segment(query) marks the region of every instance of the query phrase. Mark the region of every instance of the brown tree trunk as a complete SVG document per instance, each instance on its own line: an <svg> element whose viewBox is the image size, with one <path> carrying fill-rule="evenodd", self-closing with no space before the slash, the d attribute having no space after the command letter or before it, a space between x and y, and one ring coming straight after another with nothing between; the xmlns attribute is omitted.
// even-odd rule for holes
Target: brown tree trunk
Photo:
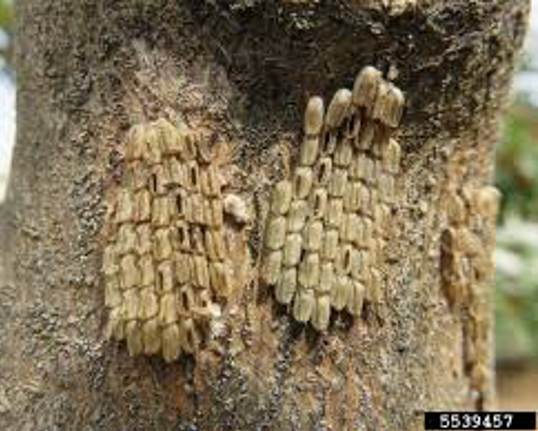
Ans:
<svg viewBox="0 0 538 431"><path fill-rule="evenodd" d="M8 430L307 429L421 430L421 411L436 409L485 409L493 404L491 299L493 286L490 256L494 235L491 183L498 122L527 24L529 1L472 0L402 1L391 7L359 1L166 1L28 0L17 2L18 137L7 199L0 212L0 428ZM227 191L241 197L251 214L246 226L227 219L235 287L224 305L221 332L199 350L168 365L159 357L129 356L124 344L105 340L104 278L101 272L105 237L105 200L121 182L125 136L130 126L163 118L188 123L191 128L207 130L226 163ZM323 334L294 321L286 307L277 305L271 289L258 281L268 195L296 160L301 140L303 110L310 95L321 95L327 103L338 88L353 88L354 77L367 64L379 69L406 93L407 107L397 138L402 149L402 169L397 179L398 207L392 212L392 229L384 252L382 300L354 320L345 313L334 314L330 328Z"/></svg>

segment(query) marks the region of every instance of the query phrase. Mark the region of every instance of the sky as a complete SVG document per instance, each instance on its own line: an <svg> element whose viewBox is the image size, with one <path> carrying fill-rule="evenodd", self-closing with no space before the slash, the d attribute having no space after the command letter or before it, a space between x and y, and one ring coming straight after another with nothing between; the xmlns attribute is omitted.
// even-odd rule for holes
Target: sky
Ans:
<svg viewBox="0 0 538 431"><path fill-rule="evenodd" d="M12 81L6 74L2 72L2 64L0 58L0 202L3 198L11 159L12 149L15 138L15 89ZM524 91L529 94L531 102L538 106L538 4L538 0L532 0L533 7L531 17L531 28L527 45L527 49L530 54L532 67L537 70L537 72L520 74L516 79L515 85L516 91ZM6 40L5 34L0 29L0 45L5 44Z"/></svg>
<svg viewBox="0 0 538 431"><path fill-rule="evenodd" d="M532 57L532 61L534 68L538 69L538 0L532 0L531 23L531 28L530 33L528 39L528 50L534 54Z"/></svg>
<svg viewBox="0 0 538 431"><path fill-rule="evenodd" d="M4 195L11 158L12 149L15 138L15 89L13 83L7 75L0 71L0 202Z"/></svg>

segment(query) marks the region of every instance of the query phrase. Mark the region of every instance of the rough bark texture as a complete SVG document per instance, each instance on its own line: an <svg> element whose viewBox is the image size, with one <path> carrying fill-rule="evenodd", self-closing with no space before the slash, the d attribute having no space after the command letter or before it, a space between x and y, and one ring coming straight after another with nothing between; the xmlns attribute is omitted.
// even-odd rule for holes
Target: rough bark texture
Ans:
<svg viewBox="0 0 538 431"><path fill-rule="evenodd" d="M506 98L517 54L524 36L529 6L527 0L461 0L423 1L402 12L356 1L312 2L270 1L167 1L29 0L17 2L18 135L8 197L0 213L0 428L14 430L291 429L421 430L422 410L486 408L492 403L492 359L486 347L491 342L490 307L491 283L472 287L483 306L477 318L487 330L471 343L480 343L478 365L487 370L487 379L476 385L467 365L470 307L450 308L441 281L441 235L447 224L442 207L443 193L449 181L477 187L491 182L498 117ZM168 366L159 358L129 357L124 345L104 341L103 285L100 270L103 246L104 194L117 180L121 168L117 148L131 124L165 116L212 129L216 141L229 144L232 166L229 189L246 199L255 215L248 228L234 233L238 285L226 308L226 331L199 354ZM329 99L337 88L350 87L357 72L368 63L390 74L407 95L408 106L399 140L403 148L402 207L393 215L399 230L391 242L385 274L384 304L356 322L340 315L324 336L293 322L286 310L275 304L270 290L259 285L256 268L268 193L297 153L306 98L317 93ZM451 181L448 170L456 159L464 173ZM490 223L482 231L482 239L491 245L494 226Z"/></svg>

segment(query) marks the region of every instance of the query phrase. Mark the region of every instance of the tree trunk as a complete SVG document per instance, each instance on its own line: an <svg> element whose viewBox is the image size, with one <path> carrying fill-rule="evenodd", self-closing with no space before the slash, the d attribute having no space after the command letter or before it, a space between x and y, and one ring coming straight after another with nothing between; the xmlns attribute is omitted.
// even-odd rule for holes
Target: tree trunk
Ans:
<svg viewBox="0 0 538 431"><path fill-rule="evenodd" d="M371 1L156 1L29 0L17 2L18 135L8 195L1 210L0 325L0 427L7 430L98 429L109 430L202 429L255 429L422 430L421 411L437 409L488 409L493 403L492 314L492 264L495 200L491 184L499 116L506 101L512 73L525 33L530 2L479 0L401 1L390 7ZM263 240L270 196L277 183L294 172L302 140L303 112L310 96L321 95L327 106L338 88L352 89L355 75L368 64L380 70L406 94L406 111L396 137L402 150L401 168L396 179L397 198L378 269L382 290L376 301L368 297L362 315L353 319L347 312L334 313L327 331L295 322L293 310L276 303L273 288L260 281L259 269L265 255ZM106 208L124 183L125 147L131 126L164 119L207 134L227 180L223 193L236 197L224 218L233 289L219 305L222 312L217 328L194 353L167 363L159 356L130 356L125 344L104 337L110 316L105 305L105 279L101 267L108 234Z"/></svg>

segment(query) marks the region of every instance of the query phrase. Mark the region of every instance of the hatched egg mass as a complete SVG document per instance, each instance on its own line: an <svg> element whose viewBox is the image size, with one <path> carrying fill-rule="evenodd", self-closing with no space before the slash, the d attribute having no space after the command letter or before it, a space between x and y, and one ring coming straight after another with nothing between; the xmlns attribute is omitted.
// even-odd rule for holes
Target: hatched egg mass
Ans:
<svg viewBox="0 0 538 431"><path fill-rule="evenodd" d="M319 97L311 97L307 104L303 124L304 137L297 166L289 179L285 179L276 186L270 206L271 210L267 220L261 278L264 283L274 287L276 300L280 303L288 306L295 319L300 322L310 322L317 331L325 331L329 327L332 309L336 311L346 310L354 316L361 317L364 301L378 303L382 301L382 278L380 268L372 268L373 262L377 266L383 262L378 256L390 227L390 213L397 203L401 152L400 145L393 137L401 121L405 102L403 94L395 85L383 79L381 72L370 66L359 72L352 90L343 88L337 91L325 110L325 102Z"/></svg>

